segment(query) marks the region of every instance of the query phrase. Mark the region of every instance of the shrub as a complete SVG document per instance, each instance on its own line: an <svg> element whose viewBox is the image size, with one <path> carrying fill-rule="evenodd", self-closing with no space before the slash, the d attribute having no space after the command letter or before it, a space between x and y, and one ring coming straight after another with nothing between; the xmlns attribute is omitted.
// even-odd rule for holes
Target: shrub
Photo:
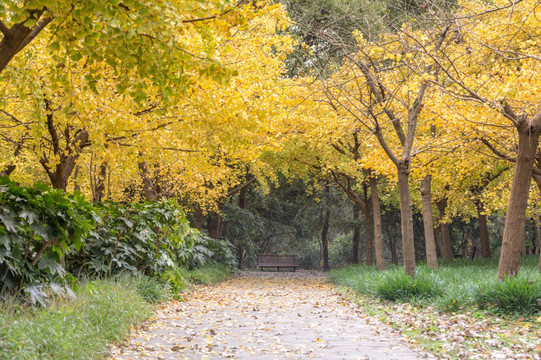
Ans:
<svg viewBox="0 0 541 360"><path fill-rule="evenodd" d="M414 278L408 275L402 270L396 270L386 273L381 279L377 285L375 291L377 296L385 300L400 301L417 300L431 298L439 295L443 292L435 281L435 278L430 276L430 273L420 273Z"/></svg>
<svg viewBox="0 0 541 360"><path fill-rule="evenodd" d="M65 270L61 264L65 253L71 250L78 251L84 244L84 237L100 220L96 214L92 204L86 201L82 195L78 193L71 195L43 184L37 184L32 187L18 185L3 176L0 180L0 294L13 294L24 287L32 296L34 300L42 302L46 295L43 284L53 284L54 289L65 282Z"/></svg>
<svg viewBox="0 0 541 360"><path fill-rule="evenodd" d="M533 281L520 277L511 277L506 279L502 282L498 281L494 282L491 287L480 287L475 299L479 307L484 308L490 307L502 313L527 315L541 311L541 280Z"/></svg>
<svg viewBox="0 0 541 360"><path fill-rule="evenodd" d="M137 293L144 299L149 303L153 304L166 301L169 299L169 292L166 285L160 282L156 279L145 276L136 277L136 285Z"/></svg>

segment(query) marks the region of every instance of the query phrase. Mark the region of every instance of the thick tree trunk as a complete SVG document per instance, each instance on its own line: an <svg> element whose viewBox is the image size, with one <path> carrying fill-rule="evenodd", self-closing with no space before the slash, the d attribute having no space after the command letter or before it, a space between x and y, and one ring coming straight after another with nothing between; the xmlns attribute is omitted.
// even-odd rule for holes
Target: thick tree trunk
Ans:
<svg viewBox="0 0 541 360"><path fill-rule="evenodd" d="M367 265L371 265L374 263L373 254L373 241L374 235L373 228L373 224L371 212L369 205L362 208L364 214L366 230L366 248L365 246L366 252L366 257L365 261ZM365 187L365 199L364 203L367 204L368 202L367 195L368 197L366 185Z"/></svg>
<svg viewBox="0 0 541 360"><path fill-rule="evenodd" d="M359 219L360 211L358 205L354 203L353 206L353 217L354 227L352 241L352 263L356 264L360 264L360 246L361 228L361 224L359 223Z"/></svg>
<svg viewBox="0 0 541 360"><path fill-rule="evenodd" d="M415 276L415 255L414 244L413 219L410 190L409 181L409 167L407 161L400 161L398 165L398 179L400 200L401 216L402 245L403 253L403 259L404 269L407 274L411 276Z"/></svg>
<svg viewBox="0 0 541 360"><path fill-rule="evenodd" d="M328 271L330 270L329 259L328 242L329 243L328 235L329 231L330 211L329 207L326 207L323 222L323 227L321 235L322 244L323 262L323 269L324 271Z"/></svg>
<svg viewBox="0 0 541 360"><path fill-rule="evenodd" d="M426 175L421 182L422 209L423 213L423 221L425 238L426 256L428 266L433 269L438 269L438 263L435 239L432 209L431 186L431 175Z"/></svg>
<svg viewBox="0 0 541 360"><path fill-rule="evenodd" d="M443 198L437 202L437 206L440 214L440 231L442 246L442 254L444 261L448 262L452 262L454 259L453 251L450 233L450 227L448 223L441 222L441 221L445 215L445 213L447 206L447 199Z"/></svg>
<svg viewBox="0 0 541 360"><path fill-rule="evenodd" d="M481 254L483 258L489 258L491 255L490 245L488 231L487 216L485 213L484 205L481 200L477 200L476 203L478 218L480 234L480 238Z"/></svg>
<svg viewBox="0 0 541 360"><path fill-rule="evenodd" d="M381 216L381 210L380 205L379 194L377 186L377 180L375 176L370 176L369 181L371 194L372 206L373 217L374 223L374 238L376 261L377 268L380 270L385 270L385 265L383 249L382 223Z"/></svg>
<svg viewBox="0 0 541 360"><path fill-rule="evenodd" d="M507 276L514 276L518 273L520 265L522 246L525 241L525 229L526 211L534 161L539 142L539 138L541 131L541 127L533 127L529 121L524 121L517 127L518 135L518 150L509 203L504 228L498 272L498 278L503 279Z"/></svg>

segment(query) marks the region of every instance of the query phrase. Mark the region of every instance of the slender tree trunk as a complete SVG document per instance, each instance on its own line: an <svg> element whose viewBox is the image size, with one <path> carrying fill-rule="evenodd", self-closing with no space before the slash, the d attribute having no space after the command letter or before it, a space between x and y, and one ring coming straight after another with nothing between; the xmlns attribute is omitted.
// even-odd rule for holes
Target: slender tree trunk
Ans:
<svg viewBox="0 0 541 360"><path fill-rule="evenodd" d="M98 176L96 177L95 184L95 189L93 189L93 202L101 202L103 199L105 195L105 183L107 175L107 166L105 163L101 163L100 166L100 170Z"/></svg>
<svg viewBox="0 0 541 360"><path fill-rule="evenodd" d="M328 236L329 231L330 211L329 207L326 207L325 212L323 224L323 227L321 235L322 242L323 262L323 270L325 271L330 271L329 258L328 245L329 241Z"/></svg>
<svg viewBox="0 0 541 360"><path fill-rule="evenodd" d="M400 200L401 216L402 245L403 253L403 259L404 269L407 274L411 276L415 276L415 255L414 244L413 223L413 219L409 181L409 167L406 161L400 161L398 165L398 179Z"/></svg>
<svg viewBox="0 0 541 360"><path fill-rule="evenodd" d="M360 245L361 225L359 222L359 218L360 212L359 208L357 204L353 203L353 215L354 227L352 241L352 263L356 264L360 264Z"/></svg>
<svg viewBox="0 0 541 360"><path fill-rule="evenodd" d="M423 221L425 237L425 241L427 265L433 269L438 269L438 263L435 240L432 209L431 186L431 175L426 175L423 179L421 183L422 208L423 210Z"/></svg>
<svg viewBox="0 0 541 360"><path fill-rule="evenodd" d="M215 239L219 239L220 237L221 230L222 226L222 219L221 215L216 212L211 212L208 214L207 223L207 229L210 237L214 238Z"/></svg>
<svg viewBox="0 0 541 360"><path fill-rule="evenodd" d="M535 253L535 254L539 255L538 272L540 272L541 274L541 227L537 218L536 225L536 229L537 247Z"/></svg>
<svg viewBox="0 0 541 360"><path fill-rule="evenodd" d="M73 176L75 180L74 181L74 192L79 191L81 190L79 183L77 181L77 177L79 173L80 169L80 166L76 166L75 171Z"/></svg>
<svg viewBox="0 0 541 360"><path fill-rule="evenodd" d="M440 231L442 246L442 254L444 261L448 262L452 262L454 259L453 251L450 233L450 228L448 223L443 223L441 221L445 215L445 213L447 206L447 199L443 198L437 202L437 206L440 214Z"/></svg>
<svg viewBox="0 0 541 360"><path fill-rule="evenodd" d="M514 276L518 273L520 264L522 245L525 241L525 229L526 211L534 161L539 142L539 136L541 132L541 128L532 126L529 121L524 121L517 126L518 136L518 149L508 209L505 222L498 272L498 278L503 279L507 276Z"/></svg>
<svg viewBox="0 0 541 360"><path fill-rule="evenodd" d="M476 200L476 205L477 209L479 226L480 234L480 238L481 254L483 258L490 258L491 254L488 231L487 216L485 213L484 203L480 200Z"/></svg>
<svg viewBox="0 0 541 360"><path fill-rule="evenodd" d="M194 227L199 230L201 230L204 217L203 211L199 205L194 205L195 215L195 223Z"/></svg>
<svg viewBox="0 0 541 360"><path fill-rule="evenodd" d="M366 233L366 264L371 266L374 262L373 255L373 240L374 236L372 216L369 206L365 206L363 209L365 219ZM368 197L366 184L364 184L364 203L368 205Z"/></svg>
<svg viewBox="0 0 541 360"><path fill-rule="evenodd" d="M374 223L374 241L375 245L376 265L379 270L385 270L385 265L383 249L382 225L380 204L378 188L377 187L377 180L375 176L370 176L369 181L371 194L372 206L373 217Z"/></svg>
<svg viewBox="0 0 541 360"><path fill-rule="evenodd" d="M158 199L158 197L157 193L154 188L153 183L151 180L147 165L148 164L144 161L138 163L138 166L141 173L143 185L143 190L145 198L145 200L150 201L154 201Z"/></svg>

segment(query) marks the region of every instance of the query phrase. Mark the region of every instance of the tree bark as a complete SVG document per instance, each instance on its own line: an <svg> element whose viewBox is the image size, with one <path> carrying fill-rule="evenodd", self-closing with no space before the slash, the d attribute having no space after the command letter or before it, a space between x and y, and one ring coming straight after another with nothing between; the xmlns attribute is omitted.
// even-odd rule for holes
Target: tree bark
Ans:
<svg viewBox="0 0 541 360"><path fill-rule="evenodd" d="M208 214L207 223L207 229L210 237L214 238L215 239L219 239L220 237L223 219L222 219L221 215L216 212L211 212Z"/></svg>
<svg viewBox="0 0 541 360"><path fill-rule="evenodd" d="M431 175L426 175L421 182L422 209L423 213L423 221L425 238L426 256L428 266L433 269L438 269L438 263L434 231L432 208L431 187Z"/></svg>
<svg viewBox="0 0 541 360"><path fill-rule="evenodd" d="M359 208L357 204L353 203L353 217L354 227L352 241L352 263L356 264L360 264L360 244L361 226L359 222L359 218L360 212Z"/></svg>
<svg viewBox="0 0 541 360"><path fill-rule="evenodd" d="M437 202L437 206L440 214L440 232L442 244L442 254L444 261L448 262L452 262L454 259L453 251L450 233L450 227L448 223L441 222L444 216L445 216L445 212L447 207L447 199L443 198Z"/></svg>
<svg viewBox="0 0 541 360"><path fill-rule="evenodd" d="M143 186L143 191L146 201L155 201L158 199L158 195L155 189L151 180L146 161L140 161L138 165L142 178Z"/></svg>
<svg viewBox="0 0 541 360"><path fill-rule="evenodd" d="M374 223L374 238L376 261L377 268L380 270L385 270L385 265L383 249L382 223L381 216L381 210L380 205L379 194L377 186L377 181L376 177L370 174L369 181L371 194L372 206L373 217Z"/></svg>
<svg viewBox="0 0 541 360"><path fill-rule="evenodd" d="M402 245L403 253L403 259L404 269L407 274L411 276L415 276L415 255L414 244L413 219L409 181L409 166L408 161L401 160L398 164L398 179L400 200L401 216Z"/></svg>
<svg viewBox="0 0 541 360"><path fill-rule="evenodd" d="M93 191L93 202L97 203L102 201L105 195L105 182L107 174L107 167L106 163L101 163L100 165L98 177L97 175L94 182L95 185Z"/></svg>
<svg viewBox="0 0 541 360"><path fill-rule="evenodd" d="M535 253L539 255L538 272L540 272L541 274L541 227L538 221L536 221L536 229L537 247Z"/></svg>
<svg viewBox="0 0 541 360"><path fill-rule="evenodd" d="M329 258L328 245L329 241L328 236L329 231L330 211L329 207L327 206L325 210L322 233L321 234L322 243L323 261L323 270L325 271L330 271Z"/></svg>
<svg viewBox="0 0 541 360"><path fill-rule="evenodd" d="M20 23L14 25L9 29L5 29L1 32L5 35L0 43L0 73L4 70L15 55L19 52L35 38L52 20L52 17L40 18L45 9L40 9L38 10L29 10L29 17ZM36 24L31 28L26 27L24 24L30 17L38 20Z"/></svg>
<svg viewBox="0 0 541 360"><path fill-rule="evenodd" d="M373 260L374 255L373 240L374 236L373 225L371 210L369 206L366 206L362 208L364 214L366 227L366 264L371 266L374 262L374 258ZM364 204L368 204L368 199L367 188L366 184L367 183L363 184L364 192Z"/></svg>
<svg viewBox="0 0 541 360"><path fill-rule="evenodd" d="M541 133L541 126L535 122L539 122L541 115L539 115L530 121L524 120L519 122L516 127L518 134L518 149L507 215L506 216L498 272L498 278L502 280L508 276L515 276L519 270L521 257L522 245L525 241L525 229L526 211L529 194L529 190L535 157L539 142L539 137Z"/></svg>
<svg viewBox="0 0 541 360"><path fill-rule="evenodd" d="M480 200L476 200L476 204L478 216L479 228L480 234L480 238L481 254L483 258L489 258L491 255L490 244L489 239L487 219L487 215L485 213L484 203Z"/></svg>
<svg viewBox="0 0 541 360"><path fill-rule="evenodd" d="M195 206L194 204L195 218L195 222L194 227L199 230L201 230L204 217L204 215L203 211L200 206L196 204Z"/></svg>

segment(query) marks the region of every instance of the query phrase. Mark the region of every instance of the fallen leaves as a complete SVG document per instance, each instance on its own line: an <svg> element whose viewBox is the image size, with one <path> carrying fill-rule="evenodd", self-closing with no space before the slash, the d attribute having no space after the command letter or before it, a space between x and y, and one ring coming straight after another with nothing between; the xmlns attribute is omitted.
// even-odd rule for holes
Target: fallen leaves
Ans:
<svg viewBox="0 0 541 360"><path fill-rule="evenodd" d="M381 358L403 356L409 359L421 358L421 354L412 350L387 331L385 326L374 330L375 322L371 321L367 325L362 319L368 318L357 305L344 300L322 274L306 272L286 273L270 273L250 272L241 274L221 284L199 288L185 297L185 302L171 302L157 310L155 318L134 331L127 342L111 349L112 359L213 359L236 358L248 359L261 357L267 359L365 359L377 355Z"/></svg>

